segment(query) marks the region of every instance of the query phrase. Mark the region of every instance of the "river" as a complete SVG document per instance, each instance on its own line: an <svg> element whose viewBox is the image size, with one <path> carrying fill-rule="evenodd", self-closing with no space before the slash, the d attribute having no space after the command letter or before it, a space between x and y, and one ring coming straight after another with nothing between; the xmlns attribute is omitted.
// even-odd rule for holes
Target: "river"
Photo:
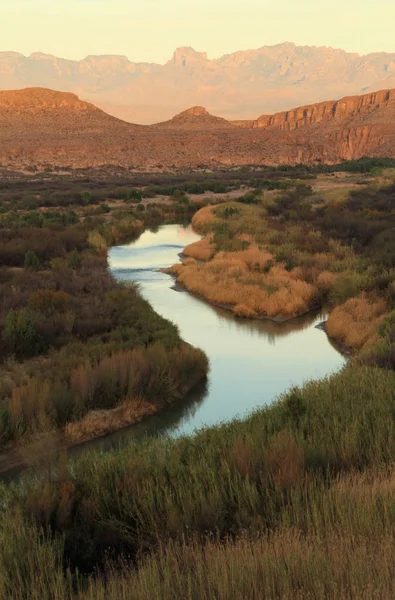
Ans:
<svg viewBox="0 0 395 600"><path fill-rule="evenodd" d="M176 435L188 435L200 428L213 425L242 416L257 408L271 403L279 395L294 385L299 385L311 378L319 378L338 370L344 365L345 359L329 340L324 332L315 326L326 318L321 312L311 313L300 318L281 324L266 320L253 320L237 319L228 311L214 307L185 291L175 290L173 277L157 271L179 261L179 255L186 245L201 238L189 226L163 225L156 231L145 231L137 241L114 247L109 252L109 266L117 280L138 282L143 295L157 312L177 325L183 340L204 350L209 358L211 368L207 382L194 389L185 400L148 419L139 426L132 427L100 441L100 445L107 445L141 432L150 434L157 433Z"/></svg>
<svg viewBox="0 0 395 600"><path fill-rule="evenodd" d="M321 378L340 369L347 361L322 330L315 326L325 319L325 313L317 311L282 324L267 320L237 319L228 311L214 307L187 292L175 289L174 278L157 270L173 265L180 260L179 255L185 246L201 238L189 226L163 225L155 231L145 231L137 241L111 248L108 255L110 269L118 280L138 282L143 295L157 312L177 325L182 338L187 342L204 350L210 360L210 372L207 380L200 384L184 399L148 418L141 423L70 449L70 456L76 456L89 450L98 451L121 445L131 439L156 435L189 435L200 428L213 425L246 415L255 409L269 404L293 385L299 385L312 378ZM18 480L22 469L19 464L2 475L5 481Z"/></svg>

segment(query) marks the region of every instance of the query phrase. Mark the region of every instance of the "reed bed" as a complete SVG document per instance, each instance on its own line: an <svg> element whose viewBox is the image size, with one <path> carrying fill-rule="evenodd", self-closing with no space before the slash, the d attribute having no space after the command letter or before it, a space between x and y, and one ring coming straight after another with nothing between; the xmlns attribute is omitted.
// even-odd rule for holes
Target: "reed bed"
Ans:
<svg viewBox="0 0 395 600"><path fill-rule="evenodd" d="M217 206L205 207L196 213L193 220L194 227L207 235L203 240L186 248L185 253L201 262L185 262L174 266L168 270L189 291L203 297L213 304L228 308L238 317L254 318L267 317L281 321L299 316L320 305L329 304L334 308L327 324L327 333L335 340L356 353L380 341L378 328L390 311L393 293L393 273L371 265L355 251L356 239L349 245L325 235L320 229L305 225L297 213L275 212L272 217L262 205L244 205L234 201ZM331 223L320 222L320 212L314 215L310 206L309 217L324 229ZM290 199L280 197L277 202L286 202ZM388 291L383 293L386 284Z"/></svg>
<svg viewBox="0 0 395 600"><path fill-rule="evenodd" d="M25 441L52 430L64 431L68 439L73 442L95 437L141 420L145 416L155 413L160 408L181 398L208 373L208 361L203 352L185 344L169 349L158 343L147 347L116 352L98 359L87 359L72 370L66 382L59 379L51 380L32 377L22 385L14 388L3 418L5 439L11 439L15 442Z"/></svg>
<svg viewBox="0 0 395 600"><path fill-rule="evenodd" d="M188 245L183 251L183 254L188 257L193 258L197 260L206 261L210 260L213 256L215 252L215 247L212 242L212 235L208 235L201 240Z"/></svg>
<svg viewBox="0 0 395 600"><path fill-rule="evenodd" d="M385 300L381 299L370 300L366 295L348 299L344 304L334 308L330 315L326 324L327 331L330 337L343 344L348 348L359 350L367 344L371 344L378 341L378 330L382 322L387 311L387 306Z"/></svg>
<svg viewBox="0 0 395 600"><path fill-rule="evenodd" d="M169 271L178 275L178 281L190 291L204 297L212 303L231 307L234 313L239 316L258 317L288 318L297 316L307 311L317 304L318 289L313 285L292 276L284 269L280 267L274 268L266 275L261 272L250 269L249 265L266 265L270 259L271 254L251 252L247 251L239 253L231 253L232 257L221 252L207 264L184 265Z"/></svg>

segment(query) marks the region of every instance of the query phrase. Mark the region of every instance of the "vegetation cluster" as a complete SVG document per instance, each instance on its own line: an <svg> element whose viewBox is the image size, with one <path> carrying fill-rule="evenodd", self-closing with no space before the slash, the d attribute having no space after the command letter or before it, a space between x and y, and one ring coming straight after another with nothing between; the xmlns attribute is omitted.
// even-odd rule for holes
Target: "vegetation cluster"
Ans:
<svg viewBox="0 0 395 600"><path fill-rule="evenodd" d="M249 193L232 202L203 208L193 218L193 226L205 235L204 239L185 249L186 261L169 269L183 286L213 303L230 308L239 317L269 317L281 320L297 316L313 308L325 305L332 308L326 326L329 335L353 351L365 350L366 358L383 366L393 365L395 333L393 327L395 303L395 248L393 234L395 223L395 184L372 184L351 188L338 197L312 190L306 183L298 183L284 194L262 194L259 189Z"/></svg>
<svg viewBox="0 0 395 600"><path fill-rule="evenodd" d="M393 569L395 524L393 500L394 481L393 464L395 448L393 404L395 377L392 371L354 365L324 381L307 383L303 388L293 389L272 406L258 411L247 419L204 431L191 438L175 440L150 440L102 455L86 455L67 467L61 462L40 481L26 479L24 483L1 491L2 517L0 527L0 592L5 598L124 599L139 598L253 598L262 596L273 599L302 597L331 598L392 598L394 591Z"/></svg>
<svg viewBox="0 0 395 600"><path fill-rule="evenodd" d="M58 432L74 443L136 421L181 397L207 373L207 359L201 352L183 344L174 325L158 316L142 298L135 286L117 284L107 270L107 248L125 238L135 238L148 226L154 227L158 222L183 218L195 210L193 204L181 205L174 203L160 207L151 204L143 211L136 210L124 203L113 210L94 210L76 205L48 210L43 205L34 210L15 209L0 215L0 336L2 341L0 352L0 450L5 451L11 447L28 444L49 432Z"/></svg>

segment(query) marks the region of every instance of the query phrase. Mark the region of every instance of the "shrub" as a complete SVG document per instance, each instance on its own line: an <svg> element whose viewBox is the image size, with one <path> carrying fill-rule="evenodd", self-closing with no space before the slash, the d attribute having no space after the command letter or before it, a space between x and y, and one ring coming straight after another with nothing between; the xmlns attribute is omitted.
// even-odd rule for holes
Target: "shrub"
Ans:
<svg viewBox="0 0 395 600"><path fill-rule="evenodd" d="M41 266L40 262L37 256L34 251L28 251L25 256L24 264L24 268L26 269L39 270Z"/></svg>
<svg viewBox="0 0 395 600"><path fill-rule="evenodd" d="M14 353L18 358L37 355L44 350L45 346L44 341L37 331L36 325L32 315L28 310L24 310L20 311L10 310L5 319L5 325L3 333L3 340L8 348L9 352Z"/></svg>
<svg viewBox="0 0 395 600"><path fill-rule="evenodd" d="M71 267L75 270L79 268L81 264L81 261L79 253L77 249L75 248L71 253L68 258L68 261Z"/></svg>
<svg viewBox="0 0 395 600"><path fill-rule="evenodd" d="M41 312L47 315L60 312L61 313L66 311L70 307L71 299L70 295L62 291L48 290L38 290L31 295L29 299L29 307L33 310Z"/></svg>

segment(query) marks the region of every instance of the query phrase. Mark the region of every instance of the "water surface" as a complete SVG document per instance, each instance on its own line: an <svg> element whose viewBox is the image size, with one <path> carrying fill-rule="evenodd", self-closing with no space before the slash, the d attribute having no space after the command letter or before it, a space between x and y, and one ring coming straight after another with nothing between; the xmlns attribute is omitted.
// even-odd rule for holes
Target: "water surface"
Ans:
<svg viewBox="0 0 395 600"><path fill-rule="evenodd" d="M265 320L243 320L235 318L229 311L216 308L184 291L174 290L174 278L157 271L179 261L179 255L186 245L201 238L189 226L163 225L156 232L146 231L137 241L112 248L109 253L109 265L115 277L120 280L138 282L143 295L157 312L177 325L184 340L204 350L209 357L211 369L207 382L197 387L187 398L146 421L141 425L111 436L112 441L140 431L151 433L191 434L194 430L242 416L256 408L269 404L280 394L293 385L298 385L312 378L320 378L341 368L346 360L330 342L324 332L315 327L326 316L316 312L284 324L280 324Z"/></svg>

